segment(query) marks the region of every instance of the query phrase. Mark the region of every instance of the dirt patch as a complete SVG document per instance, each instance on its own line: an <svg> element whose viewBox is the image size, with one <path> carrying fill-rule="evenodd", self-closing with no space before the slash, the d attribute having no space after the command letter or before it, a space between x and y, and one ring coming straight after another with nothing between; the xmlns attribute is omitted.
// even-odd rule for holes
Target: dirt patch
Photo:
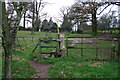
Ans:
<svg viewBox="0 0 120 80"><path fill-rule="evenodd" d="M89 65L90 66L101 67L101 65L106 64L106 62L96 62Z"/></svg>
<svg viewBox="0 0 120 80"><path fill-rule="evenodd" d="M48 74L48 66L49 68L50 64L41 64L34 61L30 61L30 65L31 64L33 68L35 68L38 73L34 75L33 74L33 78L48 78L47 72Z"/></svg>
<svg viewBox="0 0 120 80"><path fill-rule="evenodd" d="M14 55L12 55L12 59L19 60L19 57L18 57Z"/></svg>

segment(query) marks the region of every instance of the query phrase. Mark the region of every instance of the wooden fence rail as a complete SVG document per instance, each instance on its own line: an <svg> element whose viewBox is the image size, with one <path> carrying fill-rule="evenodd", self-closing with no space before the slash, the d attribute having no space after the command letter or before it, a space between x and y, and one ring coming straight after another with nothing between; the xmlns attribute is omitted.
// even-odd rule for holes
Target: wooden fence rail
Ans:
<svg viewBox="0 0 120 80"><path fill-rule="evenodd" d="M39 53L42 54L50 54L50 56L53 55L57 57L60 51L59 45L60 46L59 44L60 40L59 39L49 40L43 40L39 39ZM41 44L42 42L45 43L52 42L56 43L56 46L44 46ZM53 48L55 49L50 52L48 52L42 51L42 48Z"/></svg>
<svg viewBox="0 0 120 80"><path fill-rule="evenodd" d="M19 46L21 47L19 48L22 48L20 44L19 39L23 40L27 48L27 43L24 37L16 37L16 41L17 41Z"/></svg>
<svg viewBox="0 0 120 80"><path fill-rule="evenodd" d="M67 37L66 42L67 40L66 44L66 48L67 56L68 58L68 50L71 49L80 49L81 51L81 56L85 55L83 53L83 49L95 49L96 53L95 52L96 56L96 60L98 58L99 50L100 49L107 49L111 50L111 59L115 59L114 58L116 54L116 48L115 44L112 48L104 47L99 47L99 45L97 45L102 43L98 43L98 40L105 40L112 41L114 43L116 41L118 41L118 37ZM88 48L90 47L83 47L83 44L88 44L92 46L93 47ZM80 44L80 47L70 46L73 44ZM91 42L88 41L89 40L93 41L91 40L96 41L95 43ZM78 42L76 42L76 43L72 41L76 40L74 41L78 40ZM86 40L87 38L87 41L85 41Z"/></svg>

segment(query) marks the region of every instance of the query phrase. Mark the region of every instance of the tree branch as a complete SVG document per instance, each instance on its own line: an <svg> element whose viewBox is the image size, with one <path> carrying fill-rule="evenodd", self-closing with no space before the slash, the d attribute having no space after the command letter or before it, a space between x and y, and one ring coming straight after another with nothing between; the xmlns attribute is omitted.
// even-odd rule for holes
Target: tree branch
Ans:
<svg viewBox="0 0 120 80"><path fill-rule="evenodd" d="M98 14L96 15L99 15L109 6L111 5L109 4Z"/></svg>

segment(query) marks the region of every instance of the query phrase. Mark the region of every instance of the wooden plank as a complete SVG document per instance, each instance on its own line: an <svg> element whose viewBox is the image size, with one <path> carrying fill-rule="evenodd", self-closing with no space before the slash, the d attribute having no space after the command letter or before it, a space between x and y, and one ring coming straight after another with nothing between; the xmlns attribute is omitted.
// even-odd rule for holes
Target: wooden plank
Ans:
<svg viewBox="0 0 120 80"><path fill-rule="evenodd" d="M117 36L113 36L109 37L105 36L107 37L66 37L69 38L120 38Z"/></svg>
<svg viewBox="0 0 120 80"><path fill-rule="evenodd" d="M94 43L88 42L90 43L86 42L81 42L79 43L67 43L70 44L82 44L80 43L85 44L96 44ZM98 44L100 44L99 42Z"/></svg>
<svg viewBox="0 0 120 80"><path fill-rule="evenodd" d="M41 46L41 48L56 48L56 46Z"/></svg>
<svg viewBox="0 0 120 80"><path fill-rule="evenodd" d="M55 54L57 52L41 52L41 54Z"/></svg>
<svg viewBox="0 0 120 80"><path fill-rule="evenodd" d="M41 52L41 54L52 54L54 53L48 52Z"/></svg>
<svg viewBox="0 0 120 80"><path fill-rule="evenodd" d="M96 37L66 37L69 38L98 38Z"/></svg>
<svg viewBox="0 0 120 80"><path fill-rule="evenodd" d="M82 48L71 47L67 47L67 49L80 49Z"/></svg>
<svg viewBox="0 0 120 80"><path fill-rule="evenodd" d="M41 40L41 42L47 42L58 41L58 42L62 40L59 39L55 39L51 40Z"/></svg>
<svg viewBox="0 0 120 80"><path fill-rule="evenodd" d="M56 53L56 50L52 50L51 53Z"/></svg>
<svg viewBox="0 0 120 80"><path fill-rule="evenodd" d="M15 37L18 38L25 38L23 37Z"/></svg>
<svg viewBox="0 0 120 80"><path fill-rule="evenodd" d="M83 48L71 47L67 47L67 49L97 49L95 48Z"/></svg>
<svg viewBox="0 0 120 80"><path fill-rule="evenodd" d="M39 49L40 55L42 51L40 50L42 50L41 47L41 40L39 40Z"/></svg>

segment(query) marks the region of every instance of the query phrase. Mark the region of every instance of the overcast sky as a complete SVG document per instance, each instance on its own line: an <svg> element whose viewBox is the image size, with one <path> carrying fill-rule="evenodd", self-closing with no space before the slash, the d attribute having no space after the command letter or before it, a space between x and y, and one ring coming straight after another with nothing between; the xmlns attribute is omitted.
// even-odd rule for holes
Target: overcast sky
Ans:
<svg viewBox="0 0 120 80"><path fill-rule="evenodd" d="M52 17L52 20L55 22L57 22L57 19L61 16L59 14L60 12L60 8L70 6L75 3L74 2L74 1L76 0L44 0L42 1L47 2L51 4L46 5L44 9L43 8L42 12L47 12L48 16L45 18L49 20L50 17ZM103 13L105 13L109 11L110 7L113 7L111 6L107 8ZM118 9L117 8L117 6L115 6L111 9L114 10ZM22 20L21 25L23 25L22 22L23 22ZM30 26L30 24L27 25Z"/></svg>
<svg viewBox="0 0 120 80"><path fill-rule="evenodd" d="M47 5L43 10L43 12L47 12L48 13L48 17L52 17L55 22L56 20L57 19L54 19L59 17L60 9L61 8L64 6L67 7L68 6L72 6L70 5L74 4L74 0L43 0L46 2L51 3Z"/></svg>
<svg viewBox="0 0 120 80"><path fill-rule="evenodd" d="M60 8L70 6L75 3L74 2L74 1L76 0L44 0L42 1L47 2L51 4L46 5L44 9L43 8L42 12L47 12L48 16L45 18L49 20L51 16L53 18L51 19L55 22L57 22L57 18L58 19L60 15L59 16L60 10ZM20 25L23 25L23 20L22 18ZM29 24L28 22L28 26L31 26L30 22Z"/></svg>

